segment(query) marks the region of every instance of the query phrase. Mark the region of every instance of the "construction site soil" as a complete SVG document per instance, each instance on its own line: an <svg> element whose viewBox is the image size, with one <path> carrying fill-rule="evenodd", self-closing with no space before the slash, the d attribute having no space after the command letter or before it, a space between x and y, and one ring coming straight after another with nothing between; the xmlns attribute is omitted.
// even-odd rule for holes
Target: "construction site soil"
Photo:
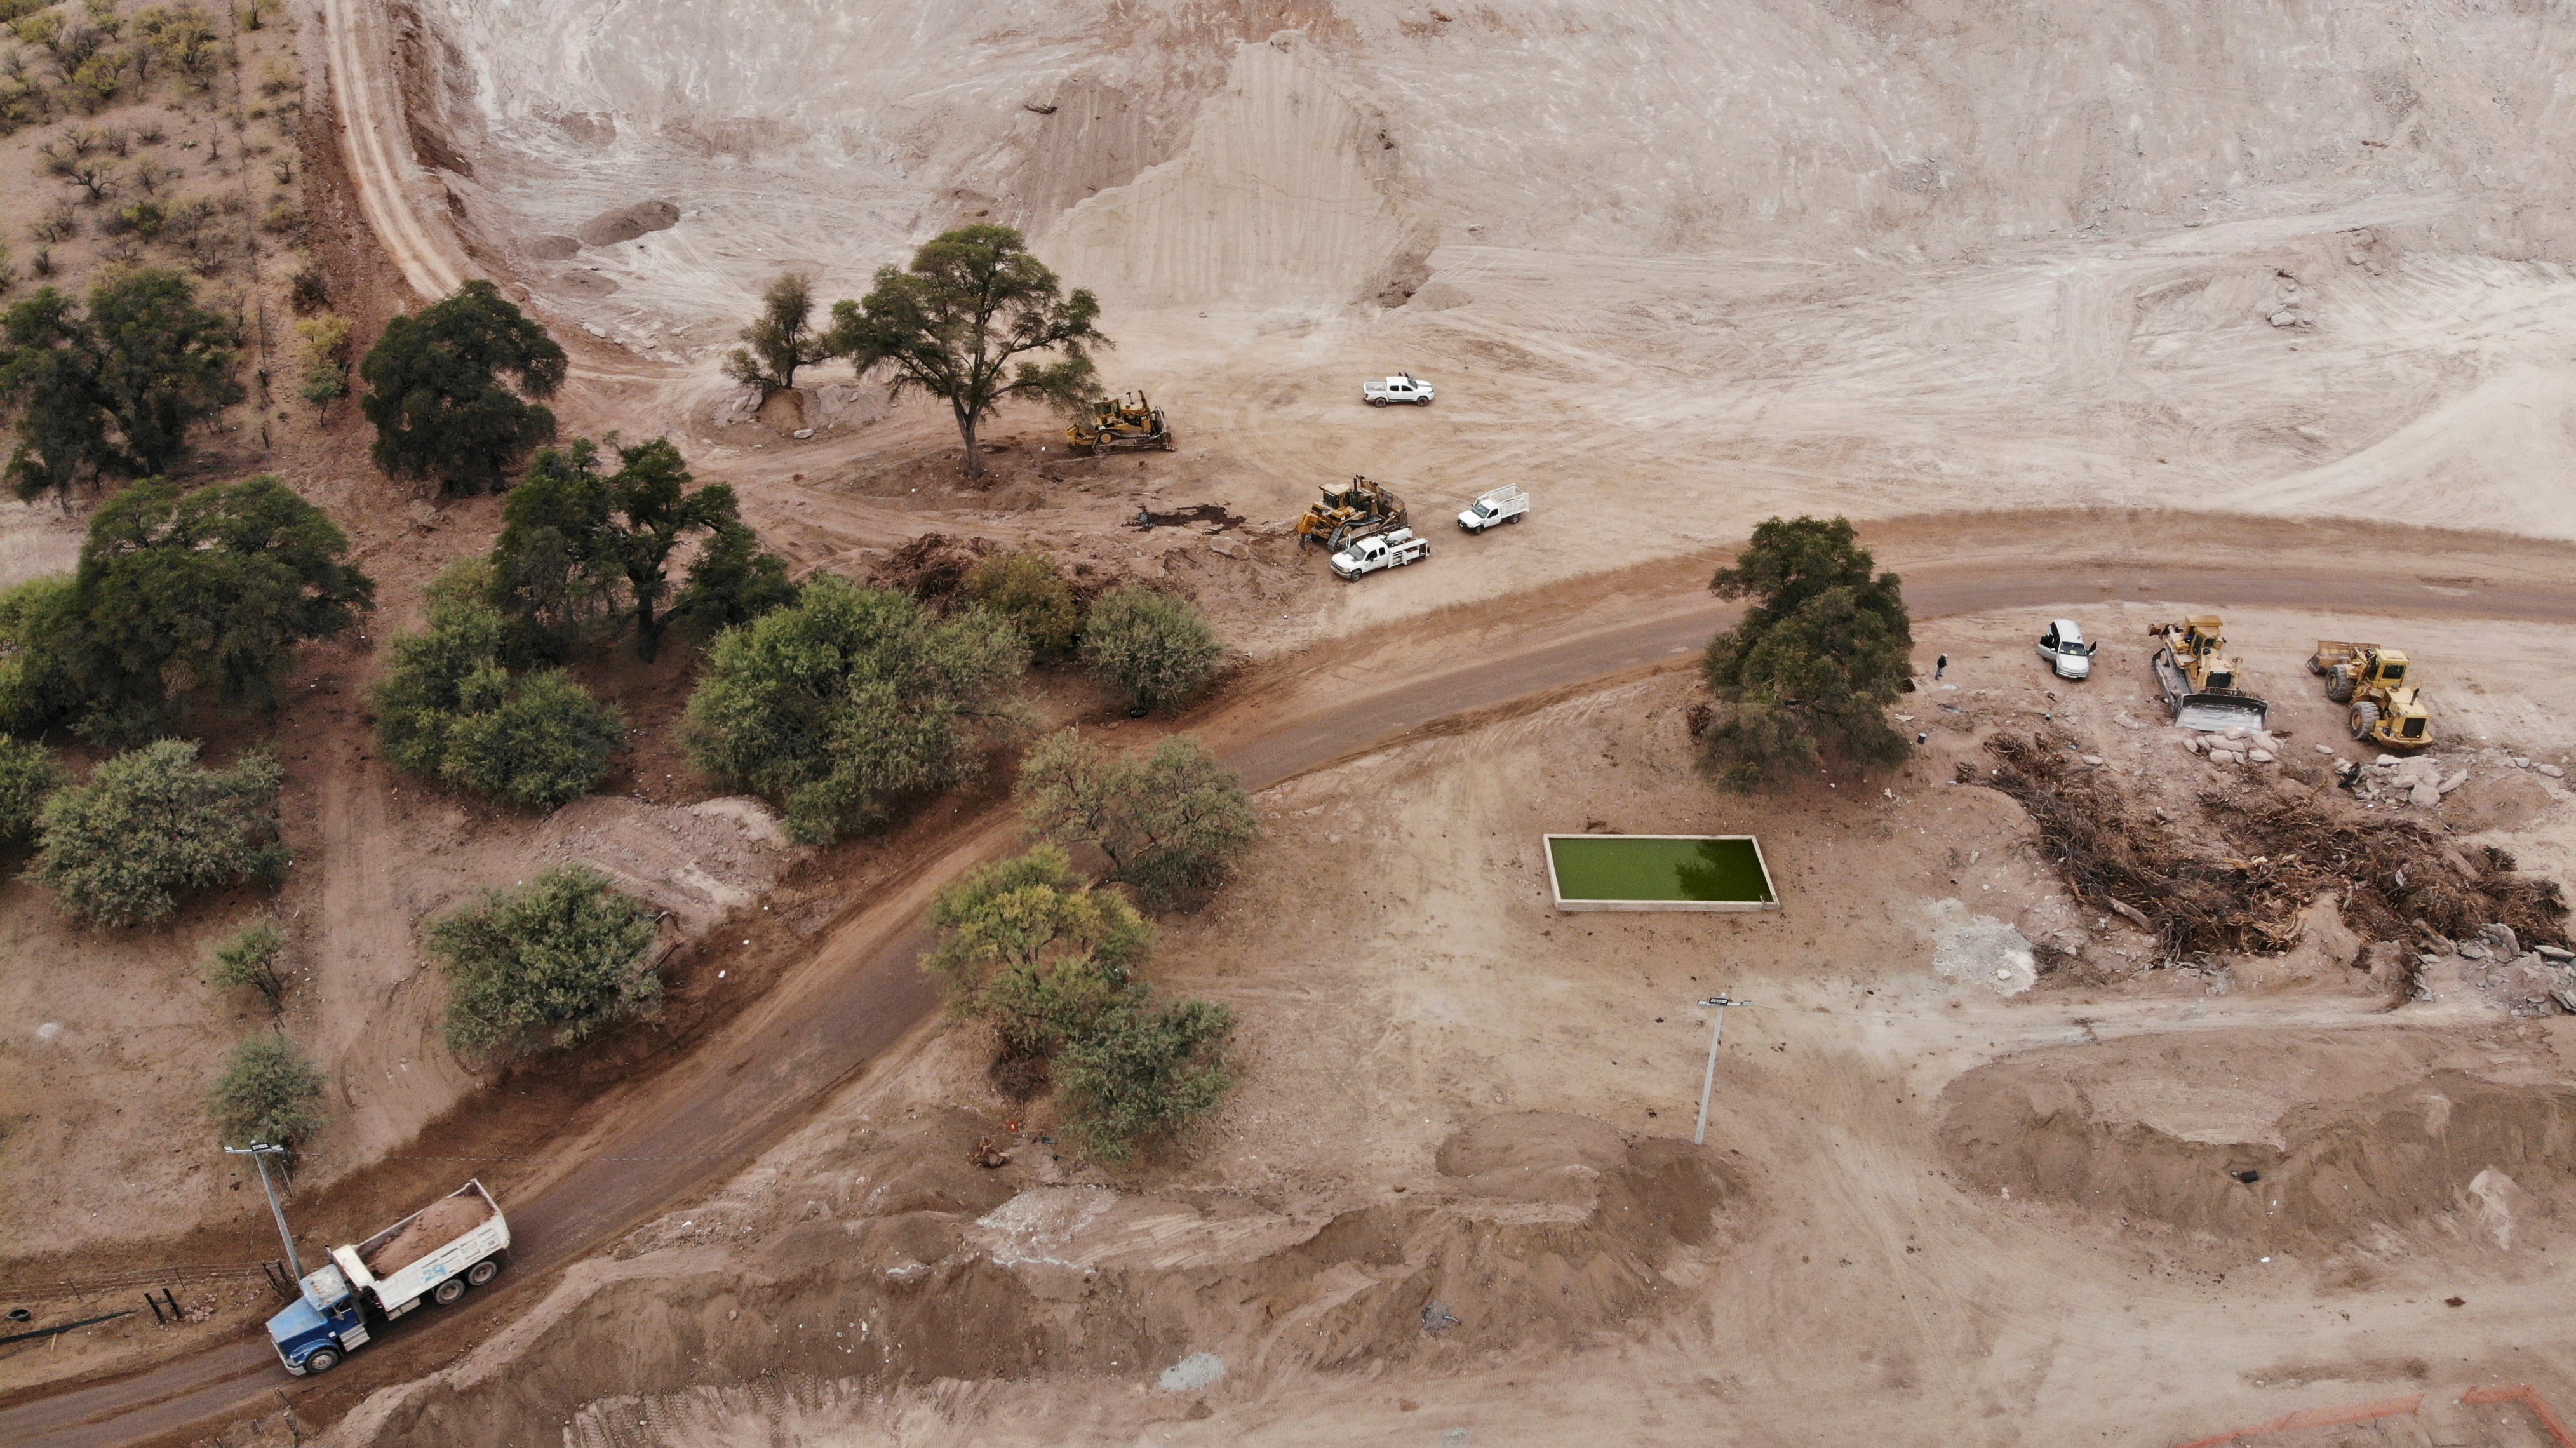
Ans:
<svg viewBox="0 0 2576 1448"><path fill-rule="evenodd" d="M690 660L592 670L641 731L608 795L539 821L424 790L371 758L369 641L314 649L277 724L297 866L278 899L213 898L150 937L73 931L22 881L0 887L0 955L82 971L0 970L11 1287L43 1272L264 1256L257 1191L204 1148L202 1083L251 1019L195 979L205 948L265 902L290 919L301 974L286 1025L325 1062L336 1100L297 1192L308 1234L351 1241L479 1173L534 1230L505 1285L289 1387L254 1336L260 1289L168 1332L131 1321L0 1356L0 1389L99 1381L0 1409L27 1442L408 1442L727 1443L2163 1443L2414 1394L2358 1434L2495 1448L2545 1441L2516 1384L2576 1400L2565 1314L2570 1026L2546 881L2576 881L2571 601L2576 185L2552 144L2569 34L2532 7L1904 7L1148 2L1126 6L313 0L294 33L309 67L301 186L318 266L357 332L470 274L496 274L572 348L566 431L673 436L795 565L937 589L993 548L1048 548L1088 590L1133 578L1195 597L1236 652L1224 692L1188 721L1260 784L1265 842L1205 913L1165 921L1159 977L1237 1012L1239 1089L1183 1149L1113 1175L1053 1149L1051 1118L994 1090L987 1041L936 1021L906 963L929 889L1012 841L991 793L940 801L891 838L804 857L682 763L669 735ZM1049 413L1005 408L969 484L946 413L824 369L766 402L723 381L718 358L779 270L810 269L834 300L944 226L1004 220L1106 305L1105 379L1171 410L1179 452L1071 459ZM1724 798L1691 768L1689 651L1728 616L1697 588L1753 522L1845 511L1910 583L1925 674L1899 714L1925 745L1900 774ZM496 1081L445 1054L417 926L445 903L558 859L594 859L675 915L671 1014L626 1041ZM386 602L368 635L412 625L427 578L491 541L498 504L410 497L373 474L348 409L276 422L272 466L339 517ZM1550 914L1542 832L1757 833L1785 907L1752 919ZM2434 681L2437 778L2371 767L2300 662L2319 636L2402 641ZM2217 607L2273 711L2267 739L2186 752L2145 671L2146 624ZM1433 565L1339 586L1287 531L1320 483L1386 478L1440 544ZM80 521L43 507L0 516L8 578L66 566ZM1710 1023L1689 1002L1721 989L1754 1004L1729 1016L1707 1147L1687 1144ZM1463 539L1445 515L1502 480L1534 494L1528 525ZM2052 680L2030 646L2054 616L2105 642L2089 683ZM1366 410L1357 383L1403 366L1440 385L1434 408ZM1149 738L1080 685L1049 683L1042 715Z"/></svg>

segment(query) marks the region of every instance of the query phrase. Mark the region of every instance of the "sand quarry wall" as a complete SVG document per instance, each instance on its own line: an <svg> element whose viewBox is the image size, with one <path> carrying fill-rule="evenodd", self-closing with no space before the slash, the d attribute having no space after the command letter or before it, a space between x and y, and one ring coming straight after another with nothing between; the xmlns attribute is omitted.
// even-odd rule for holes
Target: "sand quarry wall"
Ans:
<svg viewBox="0 0 2576 1448"><path fill-rule="evenodd" d="M537 0L513 6L419 0L408 90L424 159L442 168L473 224L506 256L648 198L675 201L685 219L673 232L579 255L625 291L617 307L661 312L664 341L720 341L780 264L811 265L843 288L938 228L981 217L1025 226L1120 302L1180 305L1232 298L1335 307L1373 295L1437 240L1631 254L1804 244L1942 260L2016 237L2225 218L2248 192L2423 194L2426 239L2505 255L2563 257L2576 242L2576 205L2553 139L2572 119L2553 97L2576 38L2541 5L2335 3L2217 7L2148 0L2107 3L1513 3L1439 9L1384 0L1334 4L1156 0L1101 9L1004 0Z"/></svg>

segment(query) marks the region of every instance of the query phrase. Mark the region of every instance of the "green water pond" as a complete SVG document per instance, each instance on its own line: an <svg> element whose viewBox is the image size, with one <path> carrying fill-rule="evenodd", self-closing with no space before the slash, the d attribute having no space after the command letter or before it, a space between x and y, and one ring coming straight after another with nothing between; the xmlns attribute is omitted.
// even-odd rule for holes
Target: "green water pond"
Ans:
<svg viewBox="0 0 2576 1448"><path fill-rule="evenodd" d="M1561 900L1609 900L1776 903L1771 884L1753 840L1747 837L1680 837L1558 836L1549 840Z"/></svg>

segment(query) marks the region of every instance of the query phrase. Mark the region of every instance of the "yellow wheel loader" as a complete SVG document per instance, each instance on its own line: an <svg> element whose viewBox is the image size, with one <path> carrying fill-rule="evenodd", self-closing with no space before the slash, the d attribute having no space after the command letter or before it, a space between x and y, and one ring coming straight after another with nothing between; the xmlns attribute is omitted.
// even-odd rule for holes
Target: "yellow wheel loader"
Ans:
<svg viewBox="0 0 2576 1448"><path fill-rule="evenodd" d="M1329 553L1337 553L1356 539L1405 527L1409 513L1402 499L1390 489L1361 475L1348 482L1323 485L1319 499L1298 519L1297 532L1301 548L1310 542L1322 543Z"/></svg>
<svg viewBox="0 0 2576 1448"><path fill-rule="evenodd" d="M2355 740L2409 753L2429 747L2435 740L2423 692L2412 682L2409 660L2403 651L2361 642L2320 640L2307 665L2311 672L2325 677L2328 698L2349 705L2347 727Z"/></svg>
<svg viewBox="0 0 2576 1448"><path fill-rule="evenodd" d="M1069 448L1079 456L1124 450L1174 450L1175 439L1163 411L1152 406L1144 391L1138 390L1117 399L1104 398L1095 402L1089 415L1074 422L1065 432Z"/></svg>
<svg viewBox="0 0 2576 1448"><path fill-rule="evenodd" d="M2240 726L2260 731L2266 725L2269 704L2239 687L2239 663L2227 653L2219 616L2205 615L2150 628L2149 634L2161 642L2151 658L2152 670L2179 726L2207 732L2223 732Z"/></svg>

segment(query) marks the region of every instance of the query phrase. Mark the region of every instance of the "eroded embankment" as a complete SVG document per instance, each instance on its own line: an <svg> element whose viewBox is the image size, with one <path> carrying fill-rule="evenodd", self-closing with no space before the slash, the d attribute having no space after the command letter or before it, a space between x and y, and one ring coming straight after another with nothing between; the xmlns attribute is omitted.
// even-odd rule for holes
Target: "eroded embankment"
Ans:
<svg viewBox="0 0 2576 1448"><path fill-rule="evenodd" d="M1441 1149L1436 1185L1371 1204L1304 1212L1226 1194L1142 1194L1037 1180L1028 1162L981 1172L958 1145L990 1125L939 1112L872 1135L807 1195L790 1188L772 1230L747 1229L736 1245L676 1247L583 1264L535 1311L456 1367L371 1400L342 1425L343 1444L551 1442L586 1403L764 1382L866 1380L889 1388L934 1379L993 1380L1057 1371L1150 1377L1193 1353L1216 1353L1237 1385L1283 1371L1557 1349L1657 1309L1676 1254L1716 1252L1737 1216L1740 1191L1710 1153L1673 1139L1629 1136L1588 1118L1540 1115L1490 1117L1462 1129Z"/></svg>
<svg viewBox="0 0 2576 1448"><path fill-rule="evenodd" d="M2153 1223L2275 1249L2332 1248L2388 1230L2409 1230L2441 1219L2500 1246L2563 1198L2576 1163L2576 1091L2521 1071L2473 1070L2374 1040L2332 1044L2191 1042L2128 1060L2101 1061L2098 1047L2035 1052L1968 1072L1944 1093L1943 1147L1973 1189L2062 1202L2118 1220Z"/></svg>

